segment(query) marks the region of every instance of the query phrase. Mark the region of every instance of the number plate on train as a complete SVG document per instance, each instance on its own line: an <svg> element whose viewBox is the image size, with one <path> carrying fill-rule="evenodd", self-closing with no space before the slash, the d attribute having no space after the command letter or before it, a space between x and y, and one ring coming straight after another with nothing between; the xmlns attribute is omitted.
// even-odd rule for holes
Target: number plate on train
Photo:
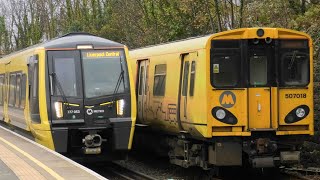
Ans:
<svg viewBox="0 0 320 180"><path fill-rule="evenodd" d="M306 93L301 93L303 94L285 94L285 98L306 98Z"/></svg>

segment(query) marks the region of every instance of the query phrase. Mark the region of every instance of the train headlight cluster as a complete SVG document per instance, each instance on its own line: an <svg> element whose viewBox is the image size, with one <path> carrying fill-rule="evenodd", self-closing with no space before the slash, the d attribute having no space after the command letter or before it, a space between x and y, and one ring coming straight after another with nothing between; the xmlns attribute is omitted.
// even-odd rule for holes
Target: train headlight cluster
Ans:
<svg viewBox="0 0 320 180"><path fill-rule="evenodd" d="M221 120L225 118L226 114L226 112L222 109L220 109L216 111L216 117Z"/></svg>
<svg viewBox="0 0 320 180"><path fill-rule="evenodd" d="M296 112L296 116L300 118L304 117L306 113L304 109L302 108L297 108Z"/></svg>
<svg viewBox="0 0 320 180"><path fill-rule="evenodd" d="M234 125L238 123L238 121L236 117L229 111L228 110L218 106L216 107L214 107L211 111L212 116L217 120L223 123L229 124L230 125Z"/></svg>
<svg viewBox="0 0 320 180"><path fill-rule="evenodd" d="M310 108L306 105L301 105L293 109L289 112L285 118L285 123L290 124L294 123L306 118L308 115L310 111Z"/></svg>
<svg viewBox="0 0 320 180"><path fill-rule="evenodd" d="M124 99L120 99L122 100L118 100L117 103L117 115L122 116L124 113L124 109L125 103Z"/></svg>
<svg viewBox="0 0 320 180"><path fill-rule="evenodd" d="M62 102L55 102L54 105L56 113L56 117L58 118L62 118L63 116L63 106Z"/></svg>

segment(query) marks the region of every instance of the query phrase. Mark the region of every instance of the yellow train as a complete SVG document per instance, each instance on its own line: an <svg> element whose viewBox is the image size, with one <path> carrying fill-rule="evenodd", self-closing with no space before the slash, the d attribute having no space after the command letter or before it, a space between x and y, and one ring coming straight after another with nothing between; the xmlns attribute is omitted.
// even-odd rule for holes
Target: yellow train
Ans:
<svg viewBox="0 0 320 180"><path fill-rule="evenodd" d="M134 141L144 141L157 150L162 149L167 151L170 158L170 162L184 167L199 166L205 169L222 166L240 166L249 165L257 168L274 167L299 163L301 144L305 139L314 134L313 103L313 50L312 39L305 33L287 29L267 28L245 28L226 31L202 37L197 37L179 41L131 50L129 53L136 83L137 107L137 125L143 126L142 130L150 134L139 137L136 133Z"/></svg>
<svg viewBox="0 0 320 180"><path fill-rule="evenodd" d="M8 55L0 59L0 117L3 122L31 133L37 142L55 151L74 157L105 157L104 160L113 159L121 159L125 157L132 144L136 115L136 98L134 93L134 86L131 69L127 64L128 48L122 44L85 33L71 33L52 40Z"/></svg>

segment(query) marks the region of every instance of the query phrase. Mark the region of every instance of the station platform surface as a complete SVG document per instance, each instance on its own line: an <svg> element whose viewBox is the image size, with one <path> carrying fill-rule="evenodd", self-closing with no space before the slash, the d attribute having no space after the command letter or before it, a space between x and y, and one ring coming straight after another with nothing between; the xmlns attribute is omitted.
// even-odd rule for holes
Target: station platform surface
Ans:
<svg viewBox="0 0 320 180"><path fill-rule="evenodd" d="M0 127L0 180L30 179L34 180L51 179L74 179L81 180L88 179L92 180L97 179L107 179L89 169L67 158L62 155L43 146L16 133L8 130L1 126Z"/></svg>

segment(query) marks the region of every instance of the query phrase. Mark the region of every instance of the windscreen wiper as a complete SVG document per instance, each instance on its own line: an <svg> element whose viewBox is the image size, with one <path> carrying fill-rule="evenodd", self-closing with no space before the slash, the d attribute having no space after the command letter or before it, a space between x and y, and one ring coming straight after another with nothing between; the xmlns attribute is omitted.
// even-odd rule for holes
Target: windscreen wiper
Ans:
<svg viewBox="0 0 320 180"><path fill-rule="evenodd" d="M51 75L54 79L56 83L55 84L57 87L61 95L64 102L63 104L65 104L67 109L69 109L69 103L66 97L63 89L59 80L58 79L58 78L55 72L51 73ZM53 88L52 86L51 88Z"/></svg>
<svg viewBox="0 0 320 180"><path fill-rule="evenodd" d="M115 93L116 95L118 91L121 84L122 81L123 83L124 90L125 88L124 72L124 68L123 70L121 55L120 57L120 64L121 72L118 78L118 80L113 93L113 98L112 102L116 101L115 100Z"/></svg>
<svg viewBox="0 0 320 180"><path fill-rule="evenodd" d="M296 51L293 51L293 54L291 59L290 62L288 69L291 70L296 58L296 55L298 51L294 50Z"/></svg>

